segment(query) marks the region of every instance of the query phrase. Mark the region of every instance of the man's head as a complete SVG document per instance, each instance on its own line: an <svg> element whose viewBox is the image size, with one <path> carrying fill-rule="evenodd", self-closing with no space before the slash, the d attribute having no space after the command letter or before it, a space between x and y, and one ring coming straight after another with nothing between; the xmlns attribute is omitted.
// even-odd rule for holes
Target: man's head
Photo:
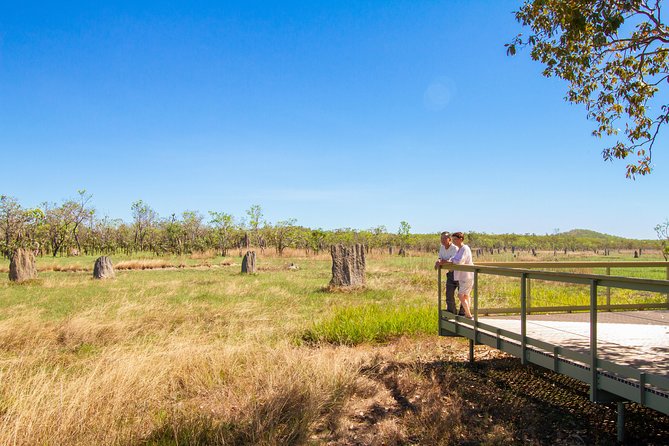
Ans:
<svg viewBox="0 0 669 446"><path fill-rule="evenodd" d="M447 248L450 246L452 241L450 232L445 231L441 233L441 244L445 246Z"/></svg>
<svg viewBox="0 0 669 446"><path fill-rule="evenodd" d="M451 235L454 244L459 247L462 246L464 239L464 234L461 232L456 232Z"/></svg>

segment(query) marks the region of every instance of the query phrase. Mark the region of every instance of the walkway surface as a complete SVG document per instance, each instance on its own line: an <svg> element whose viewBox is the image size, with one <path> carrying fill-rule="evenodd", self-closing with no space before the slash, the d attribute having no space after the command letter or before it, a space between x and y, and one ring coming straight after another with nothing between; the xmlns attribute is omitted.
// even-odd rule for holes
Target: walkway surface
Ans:
<svg viewBox="0 0 669 446"><path fill-rule="evenodd" d="M597 335L598 339L598 356L609 361L631 366L649 373L669 377L669 311L664 310L653 311L605 312L598 313ZM590 332L589 313L573 313L567 314L527 315L527 336L539 340L587 354L590 349ZM480 318L481 322L520 334L520 316L493 316Z"/></svg>

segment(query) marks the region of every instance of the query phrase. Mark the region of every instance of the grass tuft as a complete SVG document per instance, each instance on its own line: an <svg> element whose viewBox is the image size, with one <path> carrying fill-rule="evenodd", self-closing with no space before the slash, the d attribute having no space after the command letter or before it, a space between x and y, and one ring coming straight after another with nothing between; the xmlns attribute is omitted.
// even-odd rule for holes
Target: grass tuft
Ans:
<svg viewBox="0 0 669 446"><path fill-rule="evenodd" d="M402 304L393 306L374 304L363 305L338 308L331 317L316 323L300 335L301 340L309 344L327 343L339 345L355 345L367 342L380 343L385 342L403 335L432 334L436 333L437 327L434 305L427 304L411 305Z"/></svg>

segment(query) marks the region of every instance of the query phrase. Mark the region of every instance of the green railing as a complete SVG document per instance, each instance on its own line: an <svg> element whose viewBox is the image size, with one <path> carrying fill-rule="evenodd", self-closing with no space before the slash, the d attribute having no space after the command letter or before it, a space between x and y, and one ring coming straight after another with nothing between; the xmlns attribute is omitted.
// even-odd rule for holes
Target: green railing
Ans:
<svg viewBox="0 0 669 446"><path fill-rule="evenodd" d="M474 344L485 344L519 357L523 364L532 363L572 377L590 385L590 398L594 402L619 401L619 438L622 438L623 412L622 401L631 401L639 403L669 415L669 365L666 374L647 373L637 368L602 359L598 354L597 315L601 311L640 309L669 309L669 301L664 298L654 303L613 305L608 298L605 304L598 303L598 291L602 288L610 289L632 290L669 296L669 280L663 280L537 270L533 268L606 268L609 273L611 268L642 267L666 267L669 275L669 265L665 262L566 262L562 263L518 263L463 265L449 265L438 269L438 289L439 327L440 335L456 334L470 339L470 360L474 360ZM532 312L559 312L589 311L589 353L584 353L527 336L527 316ZM444 311L442 304L442 268L474 272L474 282L472 297L473 321ZM530 301L530 280L587 286L589 290L589 305L557 305L549 307L532 307ZM520 288L519 307L479 309L479 280L481 275L486 275L518 279ZM506 330L479 320L479 314L514 313L520 316L520 332Z"/></svg>
<svg viewBox="0 0 669 446"><path fill-rule="evenodd" d="M647 261L638 261L616 262L584 261L580 262L482 262L476 266L492 266L506 268L537 270L541 269L544 273L546 269L604 269L606 276L611 276L612 269L632 268L641 270L650 268L657 269L665 269L665 278L669 281L669 262ZM528 314L537 313L589 311L589 303L582 305L568 305L562 304L547 306L538 306L534 304L532 297L532 280L543 280L534 273L527 276L526 287L526 302ZM665 308L669 302L669 293L667 293L663 302L638 302L630 304L612 304L611 287L606 286L605 304L598 305L599 309L605 311L659 309ZM520 313L520 307L485 307L478 309L483 314ZM629 277L613 276L619 278L626 279Z"/></svg>

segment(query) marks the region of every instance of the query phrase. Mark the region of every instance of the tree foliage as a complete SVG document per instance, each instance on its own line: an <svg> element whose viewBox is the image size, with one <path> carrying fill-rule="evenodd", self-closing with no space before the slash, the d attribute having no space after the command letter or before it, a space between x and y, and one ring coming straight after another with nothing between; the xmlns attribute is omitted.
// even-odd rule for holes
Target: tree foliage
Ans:
<svg viewBox="0 0 669 446"><path fill-rule="evenodd" d="M78 198L55 203L44 203L37 209L24 208L14 197L0 195L0 256L9 257L16 248L27 248L39 255L108 255L146 252L158 255L188 255L196 252L215 251L225 256L233 249L238 249L240 254L246 247L245 240L249 231L253 231L254 223L238 223L232 214L210 210L208 222L198 211L187 211L162 217L146 203L140 200L132 204L132 222L97 216L93 209L90 196L80 193ZM292 218L273 223L264 220L261 227L257 225L258 241L282 254L288 249L302 250L308 255L322 251L332 244L363 244L369 249L387 253L389 246L424 252L435 252L439 246L439 234L411 234L411 225L402 220L396 233L390 233L384 225L364 230L344 228L330 230L314 229L298 225L296 220ZM541 250L580 250L657 248L659 244L656 240L641 241L621 238L584 230L576 230L566 233L556 233L548 235L522 234L492 234L468 232L468 244L474 249L498 252L536 249ZM666 240L669 223L655 227L658 231L662 230Z"/></svg>
<svg viewBox="0 0 669 446"><path fill-rule="evenodd" d="M655 229L657 236L660 241L661 245L662 253L666 261L669 261L669 218L664 223L658 224Z"/></svg>
<svg viewBox="0 0 669 446"><path fill-rule="evenodd" d="M526 1L516 14L516 19L531 30L529 36L518 35L507 47L507 54L514 55L518 47L530 46L532 59L542 62L545 66L543 73L547 77L556 76L568 81L569 87L565 99L573 103L585 105L589 118L597 123L592 135L599 137L611 137L611 145L603 149L604 160L631 159L627 167L627 177L649 174L652 168L652 153L657 136L662 126L669 121L668 103L659 103L654 99L660 87L666 84L669 76L669 30L662 20L662 0L532 0Z"/></svg>

